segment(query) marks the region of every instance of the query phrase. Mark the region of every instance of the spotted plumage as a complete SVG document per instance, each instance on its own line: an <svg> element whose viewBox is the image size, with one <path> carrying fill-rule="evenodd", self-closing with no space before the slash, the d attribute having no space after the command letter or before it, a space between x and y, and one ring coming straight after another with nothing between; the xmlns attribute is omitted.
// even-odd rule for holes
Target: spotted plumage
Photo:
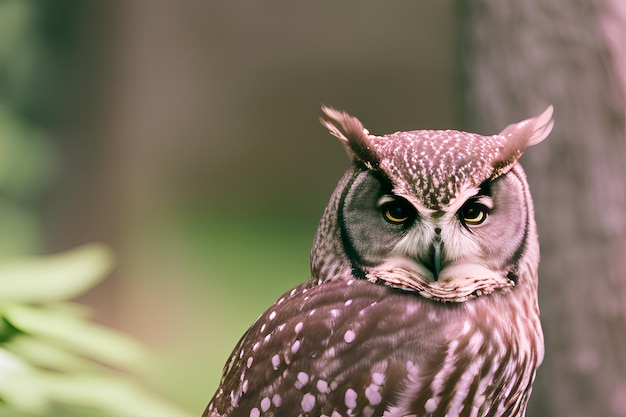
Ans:
<svg viewBox="0 0 626 417"><path fill-rule="evenodd" d="M323 124L345 144L354 162L338 186L322 218L312 249L311 279L288 292L258 318L238 344L227 363L219 389L205 411L204 416L260 417L265 416L387 417L524 416L536 370L543 358L543 343L536 296L537 284L538 247L531 199L523 171L517 160L527 146L540 142L551 131L551 108L540 116L507 127L500 135L486 136L454 131L412 131L380 136L370 135L358 120L345 113L326 108Z"/></svg>

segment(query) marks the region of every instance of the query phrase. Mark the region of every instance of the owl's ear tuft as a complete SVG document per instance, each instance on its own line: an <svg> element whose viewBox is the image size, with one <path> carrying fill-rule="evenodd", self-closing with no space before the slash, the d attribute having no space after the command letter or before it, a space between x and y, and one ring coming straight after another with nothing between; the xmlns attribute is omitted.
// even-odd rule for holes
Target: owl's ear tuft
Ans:
<svg viewBox="0 0 626 417"><path fill-rule="evenodd" d="M320 119L321 124L328 129L331 134L339 139L344 145L350 155L366 165L369 169L373 169L377 167L379 163L379 158L372 149L371 144L371 136L360 121L356 118L343 111L336 110L330 107L322 106L322 110L324 114Z"/></svg>
<svg viewBox="0 0 626 417"><path fill-rule="evenodd" d="M547 137L551 131L554 123L552 117L553 111L553 107L551 104L542 114L508 126L498 135L507 137L507 143L511 143L512 145L516 145L523 150L528 146L531 146L539 143Z"/></svg>
<svg viewBox="0 0 626 417"><path fill-rule="evenodd" d="M537 144L544 140L550 133L553 127L554 122L552 118L553 110L551 104L542 114L507 126L498 136L504 137L505 141L497 157L492 163L494 170L494 175L498 176L507 171L512 165L523 153L527 147Z"/></svg>

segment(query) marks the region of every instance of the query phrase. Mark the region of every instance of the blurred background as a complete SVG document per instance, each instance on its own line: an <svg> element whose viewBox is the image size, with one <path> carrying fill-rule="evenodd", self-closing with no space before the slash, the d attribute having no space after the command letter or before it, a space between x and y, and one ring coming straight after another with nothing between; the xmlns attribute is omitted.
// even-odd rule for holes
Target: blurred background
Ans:
<svg viewBox="0 0 626 417"><path fill-rule="evenodd" d="M317 123L322 102L358 116L373 134L418 129L468 129L489 135L555 104L557 125L553 137L523 158L536 199L543 250L542 298L548 355L533 398L534 415L626 415L625 227L626 188L624 130L626 15L618 0L577 0L565 9L557 1L525 0L502 6L494 1L431 0L386 2L286 1L253 2L218 0L87 2L68 0L30 2L4 0L0 2L0 243L0 257L57 252L94 241L109 243L117 255L117 267L108 279L78 300L94 309L94 320L136 337L159 358L146 377L155 390L198 416L216 389L224 362L244 330L281 294L309 277L308 256L319 217L348 161L342 146Z"/></svg>

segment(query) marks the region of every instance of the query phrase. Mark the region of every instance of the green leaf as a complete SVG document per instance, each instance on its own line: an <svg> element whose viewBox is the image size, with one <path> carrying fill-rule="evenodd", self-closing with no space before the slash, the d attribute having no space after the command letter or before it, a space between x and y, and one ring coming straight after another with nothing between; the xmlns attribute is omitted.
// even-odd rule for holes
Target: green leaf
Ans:
<svg viewBox="0 0 626 417"><path fill-rule="evenodd" d="M29 412L46 416L53 405L62 405L71 408L77 408L82 407L101 412L102 416L129 417L190 417L187 413L163 401L159 400L148 394L134 384L115 376L74 376L43 371L15 376L10 382L0 379L0 395L9 407L18 412Z"/></svg>
<svg viewBox="0 0 626 417"><path fill-rule="evenodd" d="M0 301L14 301L28 303L44 303L71 299L83 293L92 287L109 274L113 266L113 255L109 248L102 244L92 243L58 254L28 258L0 261Z"/></svg>
<svg viewBox="0 0 626 417"><path fill-rule="evenodd" d="M10 352L4 349L0 348L0 380L11 379L15 374L19 374L24 373L31 369L22 359Z"/></svg>
<svg viewBox="0 0 626 417"><path fill-rule="evenodd" d="M84 376L67 378L63 381L58 377L50 387L51 398L59 402L86 406L105 411L112 416L127 417L141 417L145 416L158 417L190 417L188 414L177 408L148 394L134 384L114 377L99 377Z"/></svg>
<svg viewBox="0 0 626 417"><path fill-rule="evenodd" d="M3 345L3 348L17 356L21 359L36 367L64 372L75 373L96 370L97 368L95 363L83 357L62 349L46 341L27 335L19 335L11 339L11 341Z"/></svg>
<svg viewBox="0 0 626 417"><path fill-rule="evenodd" d="M59 347L84 356L88 358L121 368L131 368L140 364L147 355L144 349L134 340L115 331L92 323L70 314L64 309L59 310L22 305L5 305L4 317L16 328L36 338L40 338L45 342L53 343Z"/></svg>
<svg viewBox="0 0 626 417"><path fill-rule="evenodd" d="M18 356L4 349L0 349L0 400L13 408L12 402L17 409L38 410L42 409L43 403L37 394L37 391L21 385L20 381L31 378L36 374L36 370L28 365Z"/></svg>

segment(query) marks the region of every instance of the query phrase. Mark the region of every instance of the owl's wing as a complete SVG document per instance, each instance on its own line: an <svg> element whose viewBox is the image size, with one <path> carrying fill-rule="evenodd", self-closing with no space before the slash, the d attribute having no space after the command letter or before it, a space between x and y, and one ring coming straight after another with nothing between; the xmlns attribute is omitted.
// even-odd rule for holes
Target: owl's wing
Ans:
<svg viewBox="0 0 626 417"><path fill-rule="evenodd" d="M301 414L311 416L364 415L382 415L384 411L399 408L424 409L428 400L433 396L431 384L433 378L444 365L448 350L449 334L454 333L449 315L454 314L455 306L432 302L413 294L359 280L324 282L320 285L304 284L287 293L259 318L237 345L226 367L220 388L206 410L204 416L297 416Z"/></svg>

